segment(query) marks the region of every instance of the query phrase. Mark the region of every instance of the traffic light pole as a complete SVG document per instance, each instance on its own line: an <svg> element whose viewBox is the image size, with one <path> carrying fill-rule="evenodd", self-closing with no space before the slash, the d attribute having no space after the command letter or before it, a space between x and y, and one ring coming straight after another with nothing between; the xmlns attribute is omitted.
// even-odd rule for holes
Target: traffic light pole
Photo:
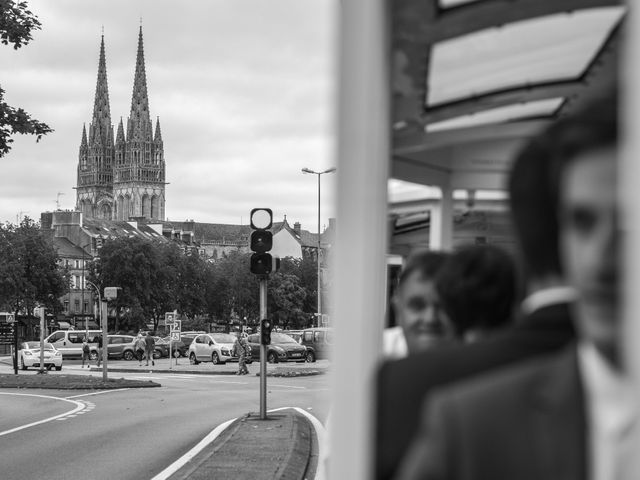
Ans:
<svg viewBox="0 0 640 480"><path fill-rule="evenodd" d="M266 392L267 388L266 381L266 367L267 345L261 343L260 348L260 419L264 420L267 418L266 411ZM260 318L263 319L267 318L267 275L261 276L259 281L260 287Z"/></svg>

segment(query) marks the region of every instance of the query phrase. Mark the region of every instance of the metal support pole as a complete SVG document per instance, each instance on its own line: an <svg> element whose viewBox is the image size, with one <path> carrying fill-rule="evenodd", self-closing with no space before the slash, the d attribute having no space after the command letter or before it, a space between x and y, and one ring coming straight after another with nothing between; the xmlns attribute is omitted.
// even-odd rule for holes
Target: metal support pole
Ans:
<svg viewBox="0 0 640 480"><path fill-rule="evenodd" d="M43 374L47 372L44 367L44 338L45 314L45 310L43 306L39 311L40 315L40 361L39 374Z"/></svg>
<svg viewBox="0 0 640 480"><path fill-rule="evenodd" d="M266 403L266 391L267 387L266 382L266 366L267 346L261 344L260 347L260 419L264 420L267 418L266 411L267 406ZM260 279L260 320L267 318L267 276L262 276Z"/></svg>
<svg viewBox="0 0 640 480"><path fill-rule="evenodd" d="M14 374L18 375L18 326L17 311L14 316L13 329L14 336L13 339L13 356Z"/></svg>
<svg viewBox="0 0 640 480"><path fill-rule="evenodd" d="M107 381L108 377L108 338L107 334L108 326L108 320L107 299L100 299L100 294L97 288L100 304L100 323L102 331L102 337L103 341L102 346L102 362L103 381Z"/></svg>
<svg viewBox="0 0 640 480"><path fill-rule="evenodd" d="M321 268L320 264L321 246L321 234L320 230L321 216L320 207L321 209L321 187L320 183L321 173L317 173L318 181L318 209L317 228L318 236L317 259L317 322L317 326L320 327L321 325L322 312L321 309Z"/></svg>

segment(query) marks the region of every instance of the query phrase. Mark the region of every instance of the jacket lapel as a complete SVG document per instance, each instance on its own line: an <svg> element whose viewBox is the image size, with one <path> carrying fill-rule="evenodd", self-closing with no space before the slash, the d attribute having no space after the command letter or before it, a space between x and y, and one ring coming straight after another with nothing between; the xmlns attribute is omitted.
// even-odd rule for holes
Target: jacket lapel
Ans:
<svg viewBox="0 0 640 480"><path fill-rule="evenodd" d="M533 458L540 459L537 478L571 480L585 480L587 476L587 434L584 395L578 368L576 347L572 345L548 364L548 369L542 372L532 392L531 398L534 403L534 414L532 418L532 427L534 447L536 451Z"/></svg>

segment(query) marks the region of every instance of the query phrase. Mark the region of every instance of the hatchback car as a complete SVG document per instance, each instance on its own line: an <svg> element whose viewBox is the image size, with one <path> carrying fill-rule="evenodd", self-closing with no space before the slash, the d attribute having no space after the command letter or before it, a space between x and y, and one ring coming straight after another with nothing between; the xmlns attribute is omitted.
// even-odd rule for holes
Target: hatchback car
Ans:
<svg viewBox="0 0 640 480"><path fill-rule="evenodd" d="M275 333L271 332L271 344L267 346L267 362L272 363L284 362L289 361L304 362L306 358L307 349L290 336L282 333ZM248 336L248 342L252 350L252 357L255 359L260 357L260 334L253 334Z"/></svg>
<svg viewBox="0 0 640 480"><path fill-rule="evenodd" d="M20 344L19 356L21 369L25 370L30 367L40 367L41 352L40 347L41 345L39 341L34 341L30 342L24 342ZM43 365L49 370L54 367L59 371L62 369L62 355L51 343L44 343L44 358Z"/></svg>
<svg viewBox="0 0 640 480"><path fill-rule="evenodd" d="M223 364L229 361L238 361L238 357L232 355L233 347L236 337L227 333L211 333L207 334L201 334L196 336L190 345L188 352L190 363L194 365L203 362L211 362L214 364Z"/></svg>
<svg viewBox="0 0 640 480"><path fill-rule="evenodd" d="M172 339L171 343L171 347L172 353L174 358L183 357L187 357L188 346L182 339L177 341ZM170 339L170 335L162 339L169 345ZM190 338L188 343L191 343L192 338Z"/></svg>
<svg viewBox="0 0 640 480"><path fill-rule="evenodd" d="M135 337L130 335L108 335L107 340L108 358L131 360L135 357L134 348L134 343Z"/></svg>

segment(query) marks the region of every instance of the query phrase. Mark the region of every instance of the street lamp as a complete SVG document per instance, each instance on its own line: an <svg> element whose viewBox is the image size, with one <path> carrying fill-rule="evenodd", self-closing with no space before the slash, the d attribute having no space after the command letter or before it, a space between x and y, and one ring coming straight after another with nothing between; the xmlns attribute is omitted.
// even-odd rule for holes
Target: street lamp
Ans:
<svg viewBox="0 0 640 480"><path fill-rule="evenodd" d="M320 256L321 249L320 214L320 201L321 197L320 178L322 174L331 173L336 171L335 167L330 168L321 172L317 172L305 167L301 169L304 174L313 174L317 175L318 187L318 207L317 228L318 234L317 257L317 304L318 326L321 324L321 279Z"/></svg>

